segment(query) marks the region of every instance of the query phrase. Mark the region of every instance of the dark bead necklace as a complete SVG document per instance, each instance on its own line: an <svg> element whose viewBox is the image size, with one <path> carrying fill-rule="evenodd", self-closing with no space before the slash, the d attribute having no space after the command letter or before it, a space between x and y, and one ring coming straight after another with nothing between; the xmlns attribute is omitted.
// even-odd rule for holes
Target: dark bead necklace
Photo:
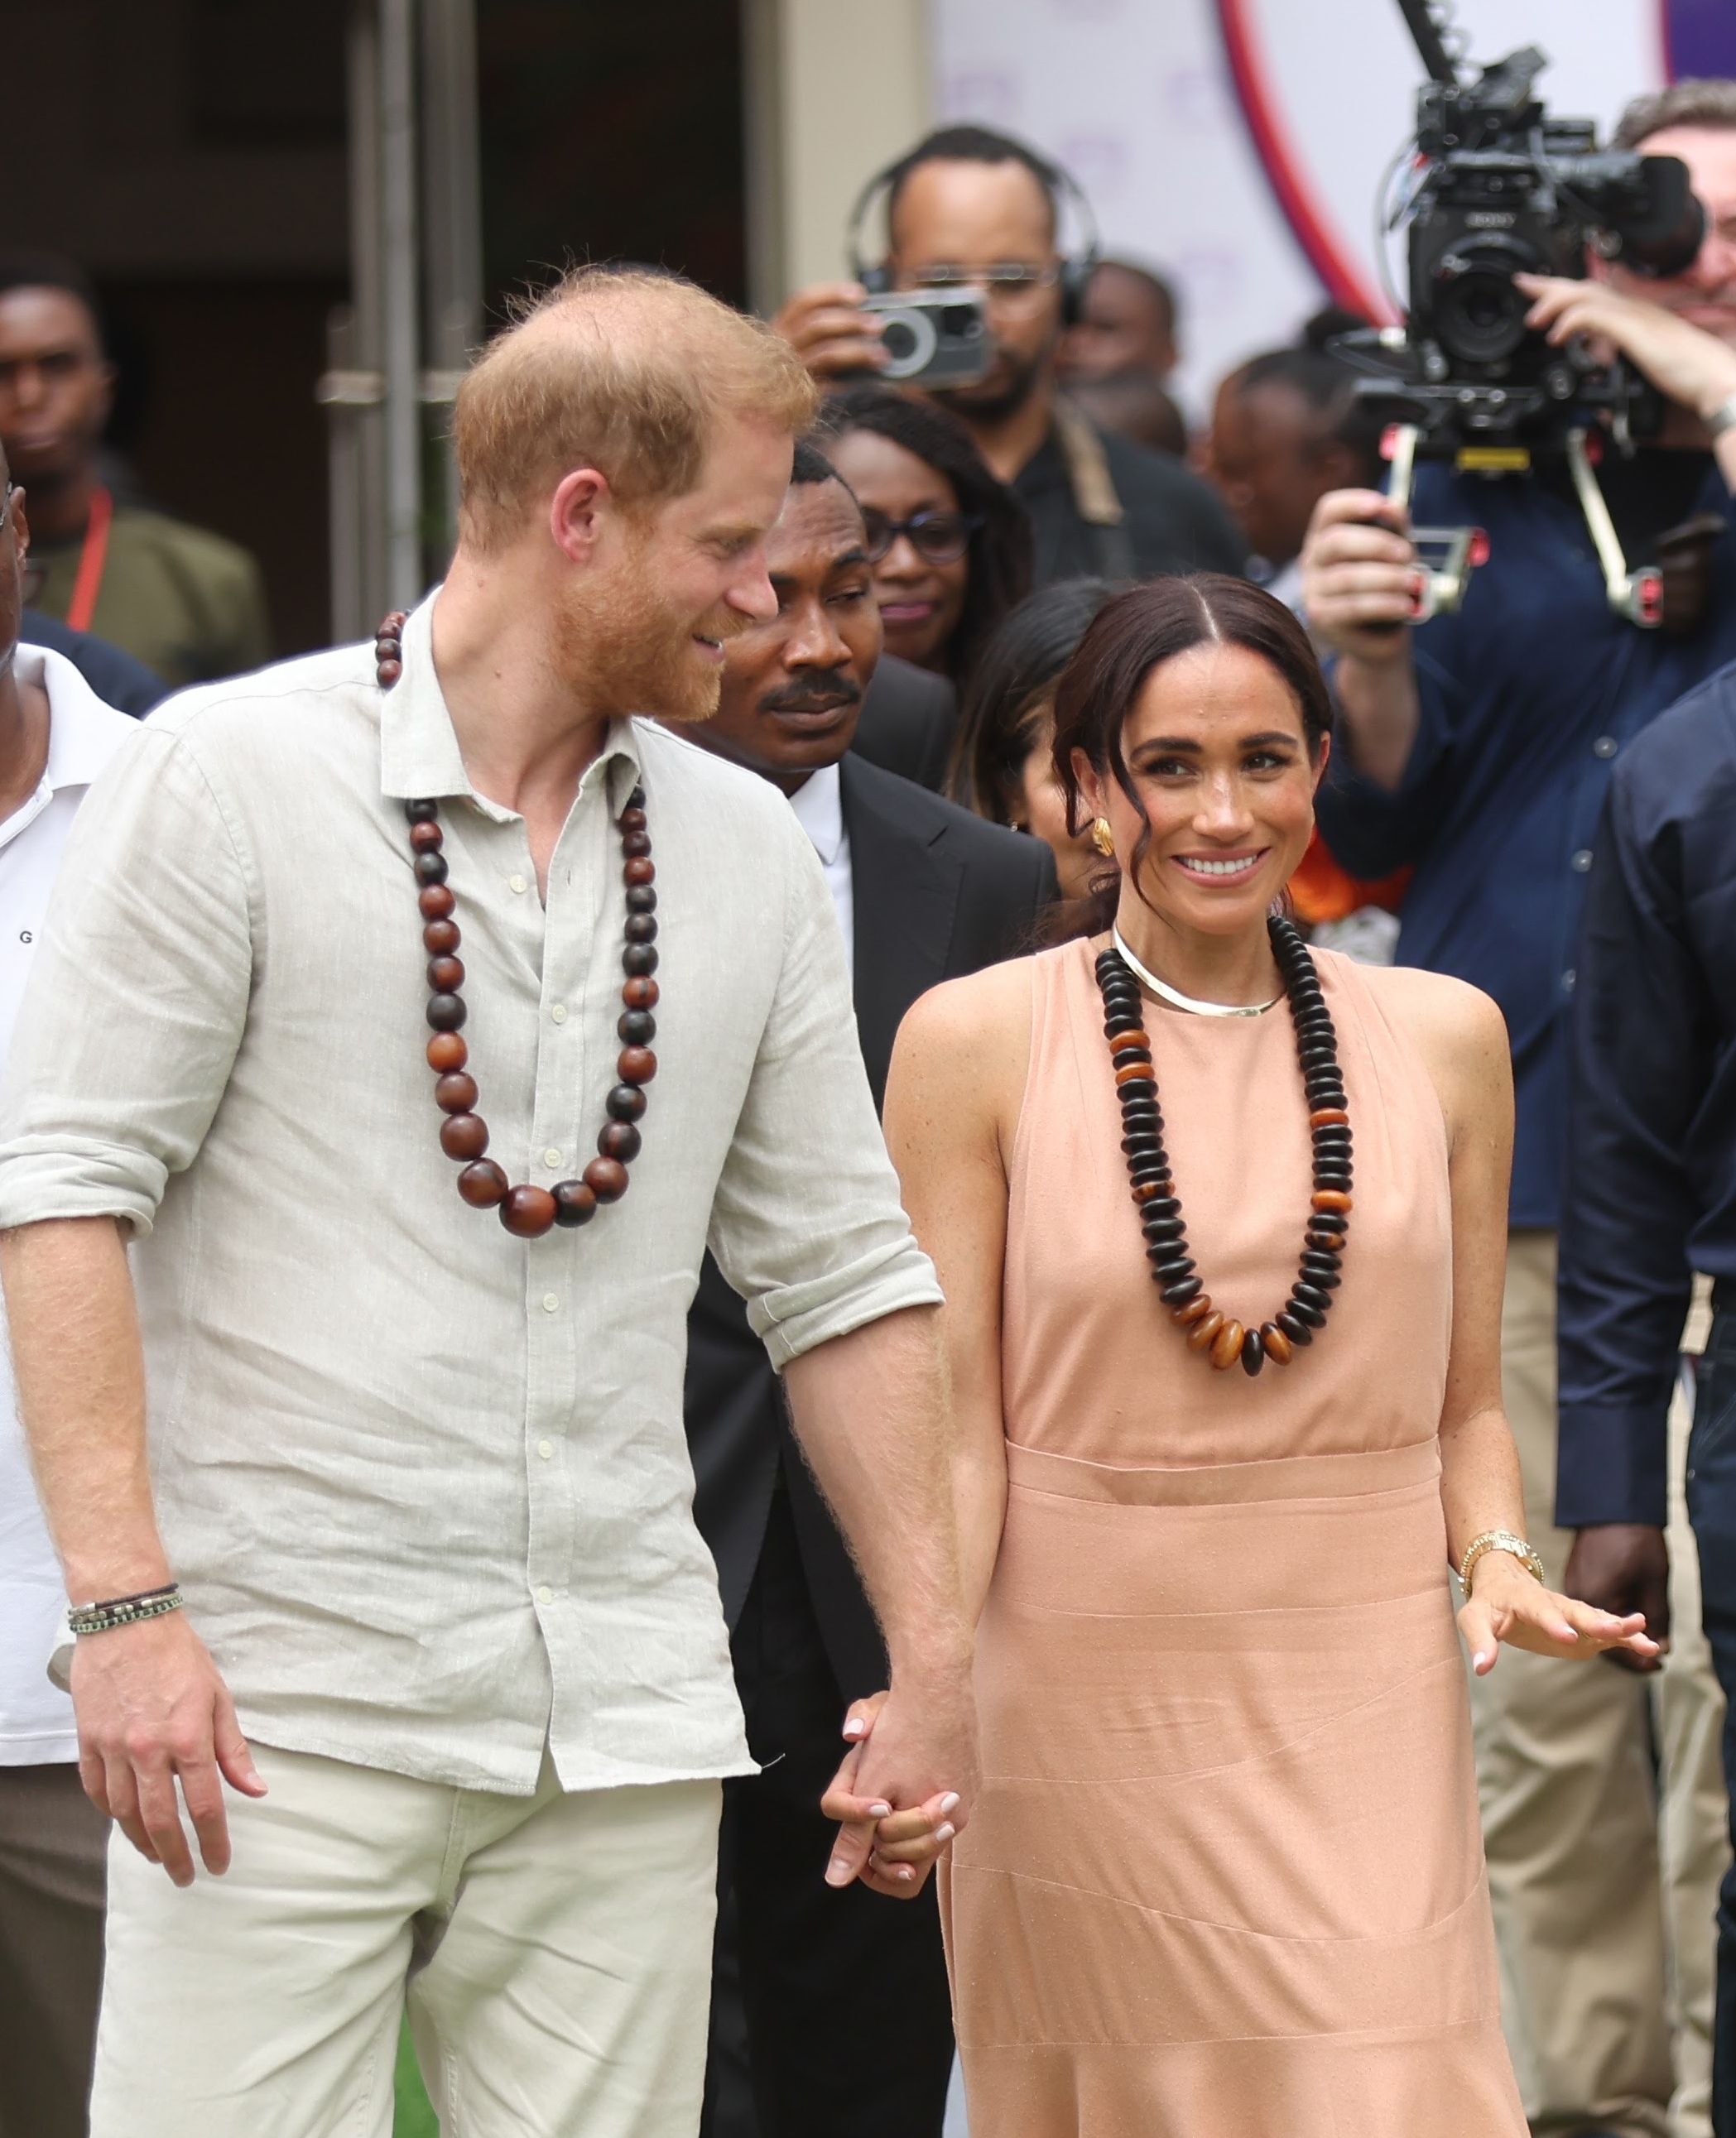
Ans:
<svg viewBox="0 0 1736 2138"><path fill-rule="evenodd" d="M457 954L461 940L435 799L417 798L403 803L428 962L428 1062L437 1075L435 1101L447 1116L438 1134L444 1153L463 1165L456 1184L463 1199L476 1208L497 1208L505 1229L519 1237L538 1237L556 1225L572 1228L588 1223L600 1203L616 1202L627 1192L628 1164L640 1151L647 1086L656 1074L654 1007L658 1001L655 876L643 789L636 786L616 822L621 837L627 910L622 960L623 1011L616 1029L624 1044L617 1064L618 1082L604 1101L608 1120L598 1139L598 1154L579 1178L559 1181L550 1190L529 1184L511 1185L501 1167L485 1156L490 1133L476 1109L479 1088L467 1070L467 1046L459 1033L468 1013L461 993L465 969ZM394 611L381 622L375 643L377 681L383 690L392 686L402 674L401 633L406 616Z"/></svg>
<svg viewBox="0 0 1736 2138"><path fill-rule="evenodd" d="M1160 1297L1186 1330L1187 1344L1219 1371L1239 1361L1249 1377L1259 1374L1268 1359L1282 1366L1323 1326L1342 1276L1341 1262L1352 1203L1352 1137L1334 1028L1310 953L1290 921L1275 915L1269 920L1269 939L1289 1003L1309 1115L1313 1155L1313 1190L1298 1276L1284 1308L1259 1328L1246 1328L1214 1306L1191 1259L1166 1153L1151 1047L1138 981L1117 950L1107 948L1095 961L1123 1127L1122 1147Z"/></svg>

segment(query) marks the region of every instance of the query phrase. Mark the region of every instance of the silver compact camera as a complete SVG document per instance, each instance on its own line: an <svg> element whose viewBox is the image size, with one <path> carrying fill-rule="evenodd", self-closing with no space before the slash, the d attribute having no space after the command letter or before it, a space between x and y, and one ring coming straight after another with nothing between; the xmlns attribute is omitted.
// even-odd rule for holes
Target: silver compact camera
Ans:
<svg viewBox="0 0 1736 2138"><path fill-rule="evenodd" d="M948 290L894 291L867 296L861 309L875 316L888 359L877 375L888 381L937 387L974 384L987 375L994 354L987 328L985 298L977 291Z"/></svg>

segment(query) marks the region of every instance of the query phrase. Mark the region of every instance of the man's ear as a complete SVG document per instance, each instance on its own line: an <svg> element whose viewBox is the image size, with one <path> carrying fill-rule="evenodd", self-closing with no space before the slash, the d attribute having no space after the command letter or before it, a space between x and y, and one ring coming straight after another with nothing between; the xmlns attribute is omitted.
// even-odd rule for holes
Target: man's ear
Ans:
<svg viewBox="0 0 1736 2138"><path fill-rule="evenodd" d="M608 479L594 468L582 468L566 474L555 489L550 505L549 527L554 543L571 562L583 564L593 560L607 520L616 506Z"/></svg>

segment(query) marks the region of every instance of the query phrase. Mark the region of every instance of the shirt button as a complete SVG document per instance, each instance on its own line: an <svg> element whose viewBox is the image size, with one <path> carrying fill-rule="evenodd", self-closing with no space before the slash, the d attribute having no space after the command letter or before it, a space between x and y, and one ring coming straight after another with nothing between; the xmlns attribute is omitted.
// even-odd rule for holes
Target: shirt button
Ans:
<svg viewBox="0 0 1736 2138"><path fill-rule="evenodd" d="M545 1311L552 1313L557 1311L560 1304L558 1295L551 1291L544 1296L542 1304Z"/></svg>
<svg viewBox="0 0 1736 2138"><path fill-rule="evenodd" d="M552 1021L558 1025L565 1023L567 1016L567 1009L564 1004L556 1003L551 1008L550 1014Z"/></svg>
<svg viewBox="0 0 1736 2138"><path fill-rule="evenodd" d="M545 1461L552 1458L554 1452L553 1442L545 1438L537 1443L537 1452L540 1457Z"/></svg>
<svg viewBox="0 0 1736 2138"><path fill-rule="evenodd" d="M553 1602L553 1592L550 1587L545 1584L539 1587L536 1592L536 1599L540 1604L547 1605Z"/></svg>
<svg viewBox="0 0 1736 2138"><path fill-rule="evenodd" d="M510 890L515 894L523 894L528 888L527 879L521 873L515 872L508 879Z"/></svg>
<svg viewBox="0 0 1736 2138"><path fill-rule="evenodd" d="M1592 746L1594 754L1599 759L1609 759L1617 753L1618 744L1616 738L1607 735L1597 737Z"/></svg>
<svg viewBox="0 0 1736 2138"><path fill-rule="evenodd" d="M1593 859L1592 851L1588 848L1582 848L1575 852L1572 858L1572 866L1576 871L1582 873L1587 872L1591 869Z"/></svg>
<svg viewBox="0 0 1736 2138"><path fill-rule="evenodd" d="M558 1169L562 1163L562 1153L559 1148L550 1147L544 1153L544 1164L550 1169Z"/></svg>

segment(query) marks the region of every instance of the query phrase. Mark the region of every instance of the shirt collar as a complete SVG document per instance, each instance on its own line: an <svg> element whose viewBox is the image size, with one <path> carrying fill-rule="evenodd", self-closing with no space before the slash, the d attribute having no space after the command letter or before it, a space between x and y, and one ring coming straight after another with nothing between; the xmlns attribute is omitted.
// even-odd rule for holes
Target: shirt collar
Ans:
<svg viewBox="0 0 1736 2138"><path fill-rule="evenodd" d="M20 641L14 656L13 673L19 682L42 686L48 698L51 725L45 779L50 790L87 786L95 779L122 743L137 732L139 722L99 698L69 658L51 650Z"/></svg>
<svg viewBox="0 0 1736 2138"><path fill-rule="evenodd" d="M517 813L478 793L469 779L440 685L432 652L432 615L437 588L407 617L401 637L402 673L397 684L384 692L380 716L381 790L391 799L467 798L481 813L497 821L512 821ZM600 779L607 782L612 814L618 814L640 776L641 763L633 722L618 719L611 722L603 747L579 781L579 799Z"/></svg>
<svg viewBox="0 0 1736 2138"><path fill-rule="evenodd" d="M839 767L835 764L815 770L790 798L793 811L824 866L831 866L839 860L844 844L845 832L842 807Z"/></svg>

